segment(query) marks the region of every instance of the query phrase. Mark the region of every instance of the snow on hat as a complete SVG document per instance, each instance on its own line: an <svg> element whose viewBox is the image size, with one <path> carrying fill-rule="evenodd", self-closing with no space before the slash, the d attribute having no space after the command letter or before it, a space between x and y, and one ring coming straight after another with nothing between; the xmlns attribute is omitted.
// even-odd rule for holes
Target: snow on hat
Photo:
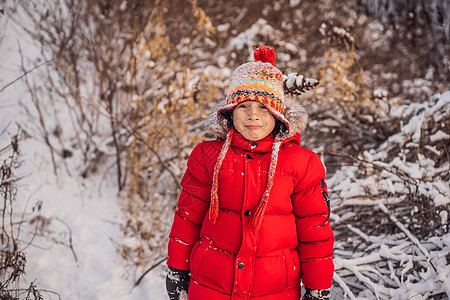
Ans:
<svg viewBox="0 0 450 300"><path fill-rule="evenodd" d="M226 98L226 105L217 111L217 117L224 128L228 131L232 128L230 112L241 103L247 101L257 101L263 104L282 125L280 129L283 135L289 134L289 121L285 118L284 113L286 108L284 100L283 77L282 73L274 64L276 58L276 54L273 48L269 46L261 46L255 50L254 55L255 62L250 62L242 64L235 69L232 75Z"/></svg>

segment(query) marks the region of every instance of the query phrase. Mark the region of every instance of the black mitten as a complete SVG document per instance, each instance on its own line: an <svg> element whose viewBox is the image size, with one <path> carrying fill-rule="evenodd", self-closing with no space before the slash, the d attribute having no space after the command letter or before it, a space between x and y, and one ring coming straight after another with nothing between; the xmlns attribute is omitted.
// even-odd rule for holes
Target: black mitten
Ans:
<svg viewBox="0 0 450 300"><path fill-rule="evenodd" d="M190 278L189 271L176 269L169 266L168 273L166 277L166 289L168 293L170 300L178 300L183 290L187 295L188 291Z"/></svg>
<svg viewBox="0 0 450 300"><path fill-rule="evenodd" d="M329 300L331 294L330 289L317 290L313 290L306 287L305 288L305 293L302 299L305 300Z"/></svg>

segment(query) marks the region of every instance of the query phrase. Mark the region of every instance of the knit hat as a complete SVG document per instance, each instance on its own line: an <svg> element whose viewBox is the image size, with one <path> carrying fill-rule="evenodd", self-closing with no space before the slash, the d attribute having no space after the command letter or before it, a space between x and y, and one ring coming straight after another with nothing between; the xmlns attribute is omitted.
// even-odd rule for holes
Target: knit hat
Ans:
<svg viewBox="0 0 450 300"><path fill-rule="evenodd" d="M214 224L217 219L219 214L218 181L218 174L223 161L230 146L234 131L231 117L233 109L241 103L247 101L258 101L266 107L279 122L280 126L275 135L272 150L271 160L269 168L267 185L261 199L251 215L249 226L253 229L259 229L262 223L263 218L273 184L278 158L278 154L281 144L281 139L288 134L290 129L288 120L285 118L284 113L286 108L284 100L283 79L283 75L281 71L274 66L276 55L274 49L269 46L263 46L256 49L254 53L255 62L248 62L236 68L232 75L231 82L227 93L225 105L217 111L217 118L227 132L227 136L220 152L214 169L211 193L211 201L209 211L209 218Z"/></svg>
<svg viewBox="0 0 450 300"><path fill-rule="evenodd" d="M289 134L289 123L284 114L286 107L284 101L283 74L274 64L276 58L276 54L273 48L269 46L261 46L255 50L253 54L255 61L242 64L235 69L232 75L226 98L226 105L217 111L217 117L224 128L228 131L232 128L231 111L241 103L247 101L257 101L263 104L281 124L278 133L281 137Z"/></svg>

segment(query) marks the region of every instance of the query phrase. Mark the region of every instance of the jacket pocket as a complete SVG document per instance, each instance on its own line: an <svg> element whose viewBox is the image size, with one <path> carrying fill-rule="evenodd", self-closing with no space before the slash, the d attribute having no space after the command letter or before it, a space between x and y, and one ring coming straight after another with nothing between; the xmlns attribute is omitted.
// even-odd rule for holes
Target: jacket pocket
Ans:
<svg viewBox="0 0 450 300"><path fill-rule="evenodd" d="M196 244L195 244L192 250L190 260L190 268L191 274L195 280L198 278L198 272L205 253L209 247L211 241L206 239L201 238Z"/></svg>
<svg viewBox="0 0 450 300"><path fill-rule="evenodd" d="M289 249L284 249L283 252L285 259L287 275L286 286L288 288L298 285L300 282L300 262L298 249L293 250Z"/></svg>
<svg viewBox="0 0 450 300"><path fill-rule="evenodd" d="M214 242L211 242L206 251L204 251L200 262L198 268L197 280L199 283L224 293L229 293L233 289L233 285L235 266L235 262L236 256L230 253L218 248Z"/></svg>
<svg viewBox="0 0 450 300"><path fill-rule="evenodd" d="M232 289L233 285L235 255L227 252L216 247L213 241L207 238L202 238L194 247L191 256L191 272L192 278L200 284L225 293L229 293Z"/></svg>
<svg viewBox="0 0 450 300"><path fill-rule="evenodd" d="M271 294L279 293L281 291L285 290L288 285L287 280L288 277L287 272L286 256L283 251L278 250L274 253L272 253L262 257L256 257L255 263L254 276L254 281L252 290L251 294L255 297Z"/></svg>

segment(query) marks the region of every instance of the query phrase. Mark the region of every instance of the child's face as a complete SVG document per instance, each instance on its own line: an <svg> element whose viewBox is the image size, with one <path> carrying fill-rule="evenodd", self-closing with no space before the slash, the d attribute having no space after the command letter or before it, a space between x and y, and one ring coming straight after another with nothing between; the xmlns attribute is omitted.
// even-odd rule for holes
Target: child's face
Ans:
<svg viewBox="0 0 450 300"><path fill-rule="evenodd" d="M268 136L273 130L275 126L275 119L268 109L264 105L259 102L255 101L246 101L241 103L236 107L234 108L232 117L235 129L245 138L250 141L257 141L262 139Z"/></svg>

